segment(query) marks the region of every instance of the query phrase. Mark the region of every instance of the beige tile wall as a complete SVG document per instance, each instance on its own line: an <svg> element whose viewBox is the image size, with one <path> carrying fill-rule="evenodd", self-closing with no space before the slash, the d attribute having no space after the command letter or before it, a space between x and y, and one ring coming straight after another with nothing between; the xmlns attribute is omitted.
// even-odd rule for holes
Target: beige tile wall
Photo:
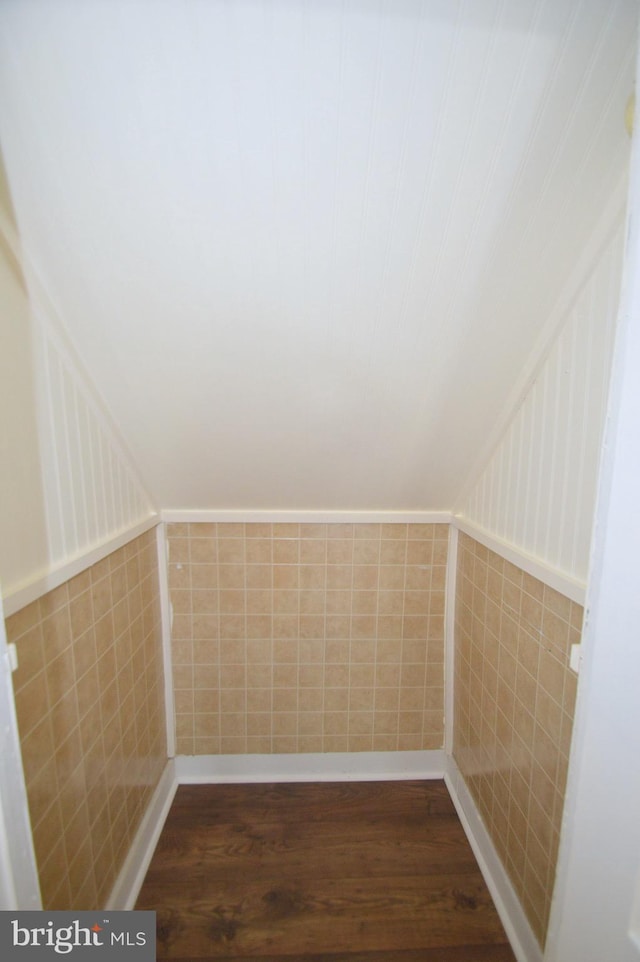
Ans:
<svg viewBox="0 0 640 962"><path fill-rule="evenodd" d="M7 619L8 640L17 644L19 667L13 678L28 796L44 908L52 910L102 908L113 885L166 760L166 737L157 560L154 531L150 531Z"/></svg>
<svg viewBox="0 0 640 962"><path fill-rule="evenodd" d="M455 643L454 754L540 943L544 945L554 880L572 729L577 677L569 668L570 645L580 640L583 612L581 607L461 533L459 541L457 573Z"/></svg>
<svg viewBox="0 0 640 962"><path fill-rule="evenodd" d="M178 754L359 751L440 748L443 743L444 590L448 540L448 525L366 524L169 524L169 589L174 613L172 638Z"/></svg>

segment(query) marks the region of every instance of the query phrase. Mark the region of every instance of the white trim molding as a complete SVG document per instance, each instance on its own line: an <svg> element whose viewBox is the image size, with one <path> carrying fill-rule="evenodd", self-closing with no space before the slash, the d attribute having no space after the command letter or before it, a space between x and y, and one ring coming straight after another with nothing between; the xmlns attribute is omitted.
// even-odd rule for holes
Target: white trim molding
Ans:
<svg viewBox="0 0 640 962"><path fill-rule="evenodd" d="M530 926L518 897L504 868L472 797L453 757L449 756L447 760L447 770L444 777L449 792L505 930L508 939L518 962L543 962L543 953Z"/></svg>
<svg viewBox="0 0 640 962"><path fill-rule="evenodd" d="M103 559L112 553L159 524L159 516L154 514L145 520L96 545L46 572L39 573L26 583L9 592L3 598L3 603L5 618L21 609Z"/></svg>
<svg viewBox="0 0 640 962"><path fill-rule="evenodd" d="M274 754L175 756L176 777L179 783L237 783L404 780L421 779L443 779L447 760L443 750L386 752Z"/></svg>
<svg viewBox="0 0 640 962"><path fill-rule="evenodd" d="M42 905L37 865L33 840L13 687L11 677L13 666L6 637L1 598L0 601L0 910L40 910Z"/></svg>
<svg viewBox="0 0 640 962"><path fill-rule="evenodd" d="M286 510L255 509L239 510L211 509L193 510L189 509L161 509L161 521L172 523L188 522L291 523L388 523L447 524L452 521L451 511L386 511Z"/></svg>
<svg viewBox="0 0 640 962"><path fill-rule="evenodd" d="M105 910L132 910L134 906L175 795L178 784L175 775L175 766L173 760L169 759L157 785L144 816L132 843L123 867L116 881L105 906Z"/></svg>
<svg viewBox="0 0 640 962"><path fill-rule="evenodd" d="M432 779L443 779L445 771L446 758L443 750L356 753L178 756L168 761L131 846L124 865L115 883L105 906L105 910L131 910L134 906L179 784L230 784L234 783L358 781Z"/></svg>
<svg viewBox="0 0 640 962"><path fill-rule="evenodd" d="M125 863L106 903L105 909L133 909L179 784L254 784L272 782L306 782L444 779L518 962L542 962L543 956L515 892L498 856L454 759L446 756L444 750L425 751L305 754L180 756L168 760L131 847Z"/></svg>
<svg viewBox="0 0 640 962"><path fill-rule="evenodd" d="M176 739L175 734L175 707L171 639L173 609L171 604L168 577L168 566L166 532L166 525L161 522L156 529L156 543L158 562L159 589L164 677L167 753L170 759L175 756Z"/></svg>
<svg viewBox="0 0 640 962"><path fill-rule="evenodd" d="M449 530L449 544L447 564L445 595L445 642L444 685L445 711L444 715L445 733L445 750L449 755L453 749L454 723L454 688L455 666L455 620L458 546L458 529L453 523Z"/></svg>
<svg viewBox="0 0 640 962"><path fill-rule="evenodd" d="M564 595L573 601L584 606L586 594L586 584L557 569L553 568L540 559L526 553L515 545L506 542L471 522L459 517L452 517L452 524L459 530L550 587Z"/></svg>

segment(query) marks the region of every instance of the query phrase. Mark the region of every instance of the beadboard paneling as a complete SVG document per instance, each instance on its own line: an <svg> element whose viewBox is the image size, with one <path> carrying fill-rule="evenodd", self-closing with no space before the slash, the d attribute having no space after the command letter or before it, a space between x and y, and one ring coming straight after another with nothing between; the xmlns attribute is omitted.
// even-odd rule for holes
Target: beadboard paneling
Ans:
<svg viewBox="0 0 640 962"><path fill-rule="evenodd" d="M154 517L156 510L104 402L71 341L58 312L30 258L22 248L8 194L0 190L0 236L2 243L0 286L4 356L1 432L4 462L1 529L10 548L0 555L0 579L6 611L10 613L78 572L77 562L86 557L95 562L97 549L114 550L123 535L140 533L141 524ZM4 183L4 173L0 169L0 188Z"/></svg>
<svg viewBox="0 0 640 962"><path fill-rule="evenodd" d="M90 384L66 347L63 339L42 316L36 328L40 351L39 404L41 421L43 473L49 539L50 567L55 568L138 524L154 514L153 505L115 431L94 395Z"/></svg>
<svg viewBox="0 0 640 962"><path fill-rule="evenodd" d="M574 578L586 581L599 460L605 419L620 281L624 233L621 224L603 249L560 328L532 384L466 502L461 517Z"/></svg>

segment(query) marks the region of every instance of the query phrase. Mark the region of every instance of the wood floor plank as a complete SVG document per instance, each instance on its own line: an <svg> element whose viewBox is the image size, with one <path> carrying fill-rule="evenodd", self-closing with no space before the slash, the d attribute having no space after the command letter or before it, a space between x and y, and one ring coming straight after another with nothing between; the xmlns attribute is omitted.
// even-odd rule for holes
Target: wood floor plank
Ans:
<svg viewBox="0 0 640 962"><path fill-rule="evenodd" d="M158 959L283 962L485 962L513 962L514 958L483 880L442 782L394 782L273 785L180 786L135 907L157 910Z"/></svg>
<svg viewBox="0 0 640 962"><path fill-rule="evenodd" d="M186 927L189 933L189 947L193 958L230 954L231 948L239 954L262 956L267 951L274 954L287 954L293 944L300 955L315 952L335 953L356 945L362 950L417 949L426 944L432 947L458 945L462 939L475 943L500 941L504 938L496 915L494 924L488 924L486 916L492 905L482 879L467 877L447 876L446 881L436 876L400 879L339 879L297 882L293 880L269 888L262 883L228 885L202 899L196 886L188 886L185 894L187 903L176 917L170 893L156 904L160 937L166 958L171 958L181 942Z"/></svg>
<svg viewBox="0 0 640 962"><path fill-rule="evenodd" d="M505 942L500 944L438 948L401 951L396 950L376 952L345 952L326 954L305 954L303 962L514 962L513 952ZM256 962L257 956L246 956L230 955L204 957L198 962ZM259 957L259 962L297 962L299 955L264 955ZM194 962L190 956L181 958L172 958L172 962Z"/></svg>
<svg viewBox="0 0 640 962"><path fill-rule="evenodd" d="M449 871L458 874L478 869L459 821L448 817L431 817L429 835L422 831L424 821L389 825L388 820L361 824L355 836L350 825L326 823L288 825L252 822L241 824L217 824L200 833L186 832L178 826L164 832L156 852L162 856L151 866L149 878L155 884L161 884L163 877L174 878L176 873L188 869L191 880L202 874L211 881L217 878L234 879L245 877L277 877L278 873L292 873L298 877L357 876L373 875L391 877L395 875L420 874L428 864L431 871L437 873Z"/></svg>
<svg viewBox="0 0 640 962"><path fill-rule="evenodd" d="M310 821L322 821L329 817L336 820L356 817L387 816L444 814L457 815L443 781L407 781L403 782L374 782L314 783L313 798L309 792L309 783L268 783L251 785L251 794L247 795L247 785L180 785L173 804L172 813L191 812L194 798L200 810L199 818L206 822L228 821L238 814L245 818L253 817L269 821L269 814L277 813L278 819L285 822Z"/></svg>

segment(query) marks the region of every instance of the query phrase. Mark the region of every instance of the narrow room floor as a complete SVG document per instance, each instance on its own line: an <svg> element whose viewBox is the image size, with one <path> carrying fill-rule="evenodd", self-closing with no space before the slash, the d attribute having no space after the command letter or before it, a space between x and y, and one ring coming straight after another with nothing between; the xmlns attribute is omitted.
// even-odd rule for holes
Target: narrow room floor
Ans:
<svg viewBox="0 0 640 962"><path fill-rule="evenodd" d="M179 786L135 908L157 911L157 959L282 962L465 962L512 962L516 960L443 781L375 782Z"/></svg>

